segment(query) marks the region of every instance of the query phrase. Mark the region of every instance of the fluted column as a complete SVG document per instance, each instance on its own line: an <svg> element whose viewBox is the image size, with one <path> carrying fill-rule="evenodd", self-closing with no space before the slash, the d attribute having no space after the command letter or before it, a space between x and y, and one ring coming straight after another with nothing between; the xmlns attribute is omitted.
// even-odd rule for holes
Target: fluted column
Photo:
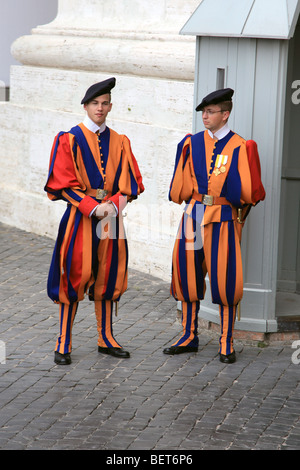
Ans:
<svg viewBox="0 0 300 470"><path fill-rule="evenodd" d="M170 1L155 0L150 2L143 0L111 0L110 2L89 0L59 0L58 16L50 24L36 27L30 36L21 37L12 45L12 53L17 60L25 65L34 65L47 66L65 69L87 70L95 72L104 72L187 80L193 80L194 72L194 38L179 36L178 32L187 18L199 2L178 0Z"/></svg>

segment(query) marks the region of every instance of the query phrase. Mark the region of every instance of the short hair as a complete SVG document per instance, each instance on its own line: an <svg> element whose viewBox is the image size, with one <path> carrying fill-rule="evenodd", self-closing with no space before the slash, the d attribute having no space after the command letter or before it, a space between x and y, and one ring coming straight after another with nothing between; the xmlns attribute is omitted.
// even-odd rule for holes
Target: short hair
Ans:
<svg viewBox="0 0 300 470"><path fill-rule="evenodd" d="M231 100L229 101L225 101L218 103L219 108L220 106L221 111L227 111L231 112L232 110L233 104Z"/></svg>

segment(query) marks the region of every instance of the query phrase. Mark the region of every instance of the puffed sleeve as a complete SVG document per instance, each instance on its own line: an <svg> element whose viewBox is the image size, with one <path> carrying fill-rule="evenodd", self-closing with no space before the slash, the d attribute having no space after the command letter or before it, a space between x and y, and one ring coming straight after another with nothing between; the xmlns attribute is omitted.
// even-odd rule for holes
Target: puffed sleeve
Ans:
<svg viewBox="0 0 300 470"><path fill-rule="evenodd" d="M191 175L190 164L190 135L188 135L178 144L177 149L173 175L170 185L169 194L169 200L174 202L180 204L184 201L188 200L192 196L193 190L193 184Z"/></svg>
<svg viewBox="0 0 300 470"><path fill-rule="evenodd" d="M252 196L252 205L256 205L260 201L264 200L266 195L264 187L261 180L261 169L259 156L256 142L252 140L248 140L246 143L246 146L250 171L251 176Z"/></svg>
<svg viewBox="0 0 300 470"><path fill-rule="evenodd" d="M44 189L51 200L56 200L61 199L66 201L77 207L85 216L89 216L90 212L99 204L94 199L89 196L85 195L86 186L82 180L77 169L72 149L74 144L74 136L71 134L61 132L55 137L50 156L49 171L47 181Z"/></svg>

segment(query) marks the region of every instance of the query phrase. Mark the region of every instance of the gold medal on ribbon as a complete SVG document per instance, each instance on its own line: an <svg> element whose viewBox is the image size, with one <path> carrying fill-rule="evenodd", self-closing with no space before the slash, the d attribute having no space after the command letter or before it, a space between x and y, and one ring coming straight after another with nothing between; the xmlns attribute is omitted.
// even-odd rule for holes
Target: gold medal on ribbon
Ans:
<svg viewBox="0 0 300 470"><path fill-rule="evenodd" d="M226 171L226 166L225 166L228 160L228 156L226 155L220 155L222 154L218 155L217 156L215 164L215 168L213 172L216 176L220 175L221 173L225 173Z"/></svg>

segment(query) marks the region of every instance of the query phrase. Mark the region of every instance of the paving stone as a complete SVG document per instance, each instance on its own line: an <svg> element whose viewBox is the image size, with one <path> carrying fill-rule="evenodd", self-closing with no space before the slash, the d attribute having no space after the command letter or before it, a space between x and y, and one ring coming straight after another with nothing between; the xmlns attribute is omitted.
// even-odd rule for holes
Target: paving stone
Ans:
<svg viewBox="0 0 300 470"><path fill-rule="evenodd" d="M238 361L231 365L220 364L217 353L218 336L204 330L199 332L199 353L176 356L165 356L161 351L181 333L176 302L170 297L169 284L142 272L130 269L128 289L121 298L118 318L114 316L114 330L118 338L132 354L126 362L97 352L97 331L93 305L87 298L80 304L74 325L72 364L61 368L53 363L53 351L58 329L58 309L46 296L47 274L54 244L53 240L0 224L0 340L5 343L5 362L0 365L0 450L55 450L164 451L184 452L202 450L295 450L300 448L300 426L299 413L300 399L299 366L292 363L291 357L294 351L289 343L280 343L263 348L240 341L236 343Z"/></svg>

